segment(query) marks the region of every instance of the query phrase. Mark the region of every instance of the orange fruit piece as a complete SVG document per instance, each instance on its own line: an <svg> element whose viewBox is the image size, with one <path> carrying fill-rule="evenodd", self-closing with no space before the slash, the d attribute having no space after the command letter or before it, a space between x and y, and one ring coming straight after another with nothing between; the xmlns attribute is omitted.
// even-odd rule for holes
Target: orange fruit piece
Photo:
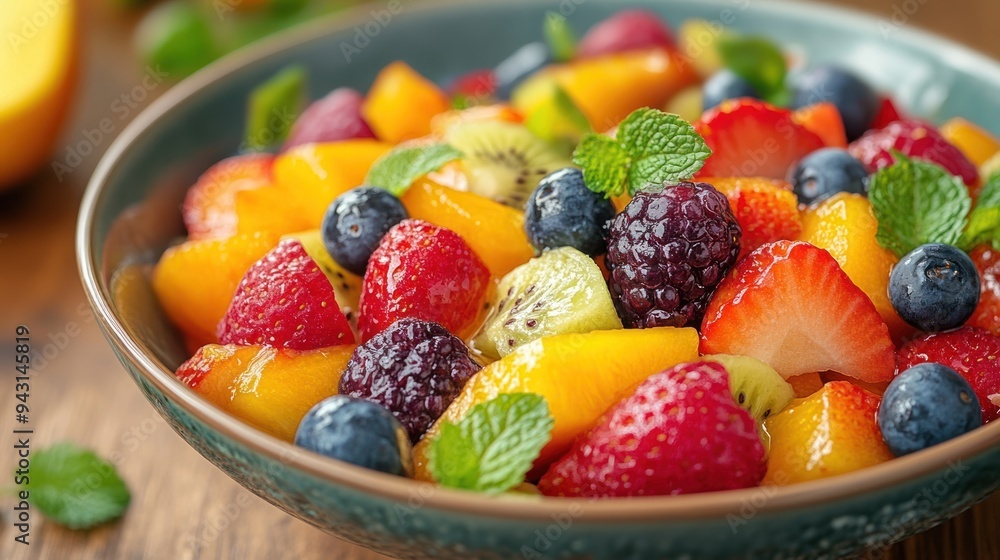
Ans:
<svg viewBox="0 0 1000 560"><path fill-rule="evenodd" d="M537 81L554 80L560 85L588 119L595 131L610 130L636 109L647 107L662 108L677 93L698 81L698 75L686 58L672 51L660 48L618 53L580 60L543 71L526 81L514 94L513 105L526 114L532 114L536 105L545 99L539 92L548 92L552 88L540 87Z"/></svg>
<svg viewBox="0 0 1000 560"><path fill-rule="evenodd" d="M78 9L76 0L19 0L14 2L0 2L0 35L4 44L0 49L0 75L4 78L0 90L0 164L0 192L27 178L49 160L70 107L75 88L78 62ZM74 169L80 160L112 137L118 122L106 117L97 127L84 132L84 138L75 137L74 144L66 146L52 165L52 170L60 180Z"/></svg>
<svg viewBox="0 0 1000 560"><path fill-rule="evenodd" d="M327 397L337 394L339 381L356 346L348 345L305 351L299 351L262 346L208 345L203 347L177 370L177 376L197 393L225 411L271 435L292 442L299 423L309 409Z"/></svg>
<svg viewBox="0 0 1000 560"><path fill-rule="evenodd" d="M369 170L376 161L392 148L391 144L369 139L356 139L338 142L309 144L298 146L278 156L275 161L273 171L274 182L296 207L304 219L304 226L298 229L319 228L326 209L337 196L362 185Z"/></svg>
<svg viewBox="0 0 1000 560"><path fill-rule="evenodd" d="M798 207L798 201L789 184L783 181L766 178L743 178L739 177L723 178L712 177L698 179L714 186L726 196L742 231L740 258L766 243L782 240L795 240L803 229Z"/></svg>
<svg viewBox="0 0 1000 560"><path fill-rule="evenodd" d="M217 341L216 328L226 311L240 281L247 269L278 244L278 236L268 233L238 235L224 240L202 240L188 241L165 251L153 272L152 286L167 316L187 337L194 344L207 344Z"/></svg>
<svg viewBox="0 0 1000 560"><path fill-rule="evenodd" d="M837 372L829 371L821 375L822 382L826 383L834 381L844 381L849 382L863 389L880 397L883 395L888 386L889 382L870 383L846 376Z"/></svg>
<svg viewBox="0 0 1000 560"><path fill-rule="evenodd" d="M962 118L957 117L948 121L940 127L940 131L946 140L954 145L977 167L983 166L986 162L1000 151L1000 139L974 124Z"/></svg>
<svg viewBox="0 0 1000 560"><path fill-rule="evenodd" d="M200 239L227 238L237 234L239 218L236 209L237 192L265 187L271 184L271 169L274 158L271 154L246 154L232 157L222 160L204 172L186 194L182 209L185 226L190 240Z"/></svg>
<svg viewBox="0 0 1000 560"><path fill-rule="evenodd" d="M822 389L824 382L819 373L808 373L791 377L785 380L792 386L796 398L805 398Z"/></svg>
<svg viewBox="0 0 1000 560"><path fill-rule="evenodd" d="M698 360L698 333L690 328L661 327L648 329L597 331L585 334L565 334L538 339L522 346L504 358L488 366L471 378L462 391L414 449L416 479L433 480L427 469L426 455L428 443L440 431L442 423L459 421L476 405L494 398L499 394L528 392L542 395L547 401L554 423L551 439L535 462L534 472L539 473L568 450L573 440L593 426L608 408L632 393L638 385L650 375L677 365Z"/></svg>
<svg viewBox="0 0 1000 560"><path fill-rule="evenodd" d="M508 105L502 104L477 106L461 110L452 110L434 116L431 121L431 131L432 135L443 137L456 125L468 122L481 121L495 121L517 123L524 123L524 117L519 111Z"/></svg>
<svg viewBox="0 0 1000 560"><path fill-rule="evenodd" d="M851 280L856 285L870 298L896 341L911 335L915 330L898 316L888 297L888 283L891 270L898 260L895 254L879 245L875 237L879 225L867 197L856 194L841 193L811 207L802 214L803 227L799 239L826 250L831 254Z"/></svg>
<svg viewBox="0 0 1000 560"><path fill-rule="evenodd" d="M450 101L446 94L404 62L398 61L390 64L381 70L367 96L362 109L362 114L379 139L395 144L404 141L428 135L431 131L431 122L433 117L450 109Z"/></svg>
<svg viewBox="0 0 1000 560"><path fill-rule="evenodd" d="M831 147L847 148L848 144L846 133L840 113L834 104L827 102L823 102L800 108L792 113L792 120L801 125L821 138L826 146Z"/></svg>
<svg viewBox="0 0 1000 560"><path fill-rule="evenodd" d="M524 214L511 207L472 193L452 190L425 178L412 185L401 199L411 218L418 219L452 230L464 239L485 264L493 276L499 278L532 258L536 253L530 244L524 229Z"/></svg>
<svg viewBox="0 0 1000 560"><path fill-rule="evenodd" d="M797 400L780 412L765 421L764 427L770 437L770 450L767 473L762 484L781 486L829 477L858 470L890 460L893 456L884 442L876 422L876 414L881 398L849 382L835 381L826 384L820 391L804 399Z"/></svg>
<svg viewBox="0 0 1000 560"><path fill-rule="evenodd" d="M312 228L311 223L301 211L299 205L287 195L286 190L277 185L271 184L263 187L241 190L235 193L236 233L245 234L264 232L277 237Z"/></svg>

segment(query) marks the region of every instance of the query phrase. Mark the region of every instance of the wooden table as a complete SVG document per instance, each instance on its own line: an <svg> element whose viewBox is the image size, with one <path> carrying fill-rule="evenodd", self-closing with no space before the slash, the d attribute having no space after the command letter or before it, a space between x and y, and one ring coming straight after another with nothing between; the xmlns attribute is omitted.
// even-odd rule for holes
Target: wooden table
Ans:
<svg viewBox="0 0 1000 560"><path fill-rule="evenodd" d="M34 514L30 547L13 543L9 500L1 502L0 559L120 559L313 559L372 560L383 557L344 543L282 513L244 490L196 453L167 427L126 376L94 323L77 278L73 241L77 207L84 185L111 139L105 138L61 184L50 169L43 169L34 181L17 195L0 198L0 356L8 363L16 324L30 325L36 349L43 350L48 364L38 363L31 391L33 439L35 447L66 440L89 446L106 456L122 454L118 467L133 491L133 503L122 521L88 532L73 532L45 522L38 513ZM110 11L107 0L82 0L86 32L81 95L62 145L76 145L102 118L115 116L113 101L141 81L140 66L128 53L135 18ZM994 0L838 0L842 3L892 16L895 8L913 24L926 27L1000 57L1000 44L995 27L1000 18L1000 5ZM951 522L894 547L884 558L979 558L1000 559L1000 498L999 494ZM13 411L13 388L6 380L0 391L0 424L3 428L0 474L13 472L9 411ZM56 156L66 157L63 146ZM5 474L3 488L11 483Z"/></svg>

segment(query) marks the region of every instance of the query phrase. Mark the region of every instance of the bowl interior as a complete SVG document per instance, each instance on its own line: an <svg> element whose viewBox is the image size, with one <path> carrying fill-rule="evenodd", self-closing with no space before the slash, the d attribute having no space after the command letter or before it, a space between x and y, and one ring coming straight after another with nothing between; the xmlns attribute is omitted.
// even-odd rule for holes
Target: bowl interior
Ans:
<svg viewBox="0 0 1000 560"><path fill-rule="evenodd" d="M524 43L540 39L543 19L549 9L564 14L576 30L583 30L623 6L614 0L514 0L502 2L403 2L398 14L367 6L345 21L320 21L223 60L172 89L136 119L110 148L92 180L81 213L78 247L85 285L114 346L130 360L141 362L145 374L168 394L189 403L197 401L169 373L188 357L181 340L162 314L151 293L146 272L165 248L183 234L179 208L185 189L211 164L234 152L241 142L247 94L253 87L292 62L309 71L309 90L314 99L340 85L366 90L381 67L401 58L438 83L470 69L493 66ZM881 89L894 92L906 110L936 121L963 114L996 133L1000 133L1000 66L980 55L925 34L855 14L809 4L754 0L630 0L629 5L652 9L675 23L694 17L708 19L719 26L770 36L803 56L808 63L838 62L859 72ZM980 450L1000 440L1000 424L937 449L938 458L911 457L833 481L865 480L871 488L894 477L892 469L910 468L911 474L943 463L939 457ZM272 451L285 445L251 429L232 429L234 437L247 438ZM328 462L315 468L337 480L337 465ZM703 502L732 502L735 497L697 497ZM203 401L195 414L206 414ZM614 505L593 504L611 511ZM782 489L791 497L799 490Z"/></svg>

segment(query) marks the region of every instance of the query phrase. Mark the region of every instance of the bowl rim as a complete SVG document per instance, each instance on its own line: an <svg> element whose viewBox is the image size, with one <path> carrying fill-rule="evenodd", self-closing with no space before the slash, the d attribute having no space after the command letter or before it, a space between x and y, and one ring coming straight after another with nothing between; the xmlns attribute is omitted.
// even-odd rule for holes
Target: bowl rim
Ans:
<svg viewBox="0 0 1000 560"><path fill-rule="evenodd" d="M752 502L757 516L818 505L904 484L954 466L1000 445L1000 422L993 423L935 447L848 474L781 487L764 487L690 495L640 497L624 500L603 500L507 495L493 497L380 473L317 455L269 435L224 412L184 386L160 360L146 353L114 312L109 291L101 279L101 271L92 244L96 230L95 216L107 194L107 182L150 126L169 116L174 108L191 101L201 90L253 63L279 56L282 52L337 31L348 30L370 19L369 4L345 12L323 17L226 56L169 89L128 124L103 155L83 195L76 232L78 268L88 300L102 329L121 359L128 359L147 381L188 414L222 434L261 455L335 485L388 500L451 513L527 521L551 522L553 515L570 512L584 522L608 524L657 520L686 521L726 517ZM1000 85L1000 64L985 55L934 34L909 25L896 29L894 41L934 49L942 62L965 71L986 74ZM754 0L753 11L773 11L836 21L838 25L874 24L877 15L820 3L779 0ZM425 13L466 4L461 0L427 0L407 6L408 13ZM723 0L671 0L680 3L709 4L723 9L732 6ZM507 5L533 5L536 0L508 0ZM760 507L755 507L762 495L766 498Z"/></svg>

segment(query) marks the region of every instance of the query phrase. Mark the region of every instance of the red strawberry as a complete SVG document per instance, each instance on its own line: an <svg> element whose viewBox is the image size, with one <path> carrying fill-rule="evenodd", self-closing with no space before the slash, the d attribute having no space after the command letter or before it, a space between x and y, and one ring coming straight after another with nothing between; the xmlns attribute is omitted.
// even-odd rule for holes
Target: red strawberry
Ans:
<svg viewBox="0 0 1000 560"><path fill-rule="evenodd" d="M655 13L644 10L621 10L613 16L593 26L578 44L577 58L589 58L608 54L660 47L673 49L676 44L672 32L662 20Z"/></svg>
<svg viewBox="0 0 1000 560"><path fill-rule="evenodd" d="M544 495L575 497L621 497L651 495L672 495L745 488L758 486L766 471L765 452L752 417L735 403L730 393L728 372L716 363L699 362L680 366L651 376L638 387L634 394L614 406L587 435L577 441L568 453L551 466L539 482L539 489Z"/></svg>
<svg viewBox="0 0 1000 560"><path fill-rule="evenodd" d="M359 92L349 88L338 88L310 105L295 122L281 150L286 151L296 146L309 143L332 142L354 139L375 138L375 134L363 117L361 111L364 99Z"/></svg>
<svg viewBox="0 0 1000 560"><path fill-rule="evenodd" d="M354 336L346 318L337 305L334 289L327 277L297 240L285 240L248 270L239 285L228 310L218 326L217 333L221 344L252 345L265 345L300 350L306 350L354 343Z"/></svg>
<svg viewBox="0 0 1000 560"><path fill-rule="evenodd" d="M890 124L883 129L870 131L849 146L850 153L861 161L873 172L893 164L895 160L890 151L896 150L909 157L917 158L938 164L950 173L959 177L970 187L978 185L979 175L976 166L956 147L945 139L934 126L916 120L900 120Z"/></svg>
<svg viewBox="0 0 1000 560"><path fill-rule="evenodd" d="M238 191L262 187L271 184L271 168L275 156L267 154L250 154L227 158L209 168L187 192L183 203L182 215L190 240L230 238L237 233L236 195Z"/></svg>
<svg viewBox="0 0 1000 560"><path fill-rule="evenodd" d="M874 130L882 129L892 123L903 118L891 98L883 96L879 110L870 128Z"/></svg>
<svg viewBox="0 0 1000 560"><path fill-rule="evenodd" d="M981 291L978 305L971 318L967 321L967 325L978 327L991 331L993 334L1000 335L1000 252L987 245L982 245L973 250L970 255L980 274Z"/></svg>
<svg viewBox="0 0 1000 560"><path fill-rule="evenodd" d="M804 156L825 146L821 138L793 120L792 113L757 100L744 98L724 102L717 107L704 113L699 121L695 123L695 128L704 138L712 153L697 177L765 177L784 180L790 168Z"/></svg>
<svg viewBox="0 0 1000 560"><path fill-rule="evenodd" d="M742 232L740 258L766 243L781 240L792 240L798 237L802 229L802 222L798 208L798 201L789 184L783 181L764 178L733 178L703 178L702 180L714 186L726 196Z"/></svg>
<svg viewBox="0 0 1000 560"><path fill-rule="evenodd" d="M793 120L821 138L828 147L846 148L848 144L843 120L838 109L832 102L821 102L798 109L792 113Z"/></svg>
<svg viewBox="0 0 1000 560"><path fill-rule="evenodd" d="M963 327L949 332L926 334L904 345L899 351L897 358L899 373L919 363L932 362L942 364L950 367L965 377L973 387L983 410L983 423L988 422L1000 417L1000 338L985 330L973 327Z"/></svg>
<svg viewBox="0 0 1000 560"><path fill-rule="evenodd" d="M449 88L450 95L460 95L475 100L484 101L493 97L496 92L498 82L495 72L491 69L485 69L472 71L462 75L453 82Z"/></svg>
<svg viewBox="0 0 1000 560"><path fill-rule="evenodd" d="M895 369L893 344L886 325L868 296L857 287L828 252L804 242L780 241L764 245L746 257L718 287L702 320L702 354L731 354L755 357L769 364L785 378L803 374L832 370L866 382L877 383L891 379Z"/></svg>
<svg viewBox="0 0 1000 560"><path fill-rule="evenodd" d="M360 300L359 330L362 342L367 341L399 319L410 317L438 323L461 338L471 335L481 314L491 283L490 273L484 264L461 237L452 231L418 220L405 220L389 230L370 258L364 278Z"/></svg>

